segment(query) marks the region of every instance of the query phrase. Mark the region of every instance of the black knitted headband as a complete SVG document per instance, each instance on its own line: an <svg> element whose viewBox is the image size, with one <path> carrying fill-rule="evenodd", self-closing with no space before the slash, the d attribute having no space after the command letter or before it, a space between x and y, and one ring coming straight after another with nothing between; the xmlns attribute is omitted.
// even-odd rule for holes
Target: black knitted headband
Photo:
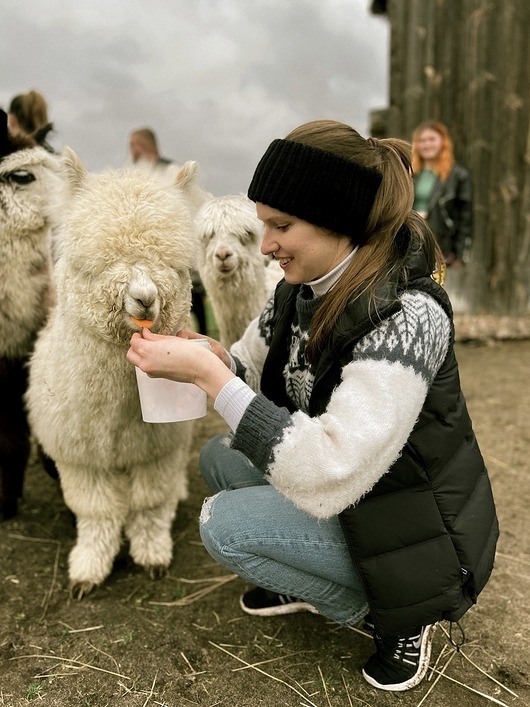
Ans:
<svg viewBox="0 0 530 707"><path fill-rule="evenodd" d="M290 140L276 139L271 143L258 164L248 190L248 196L252 201L264 203L273 208L305 220L313 224L348 236L357 244L362 241L364 230L382 178L379 172L321 149Z"/></svg>

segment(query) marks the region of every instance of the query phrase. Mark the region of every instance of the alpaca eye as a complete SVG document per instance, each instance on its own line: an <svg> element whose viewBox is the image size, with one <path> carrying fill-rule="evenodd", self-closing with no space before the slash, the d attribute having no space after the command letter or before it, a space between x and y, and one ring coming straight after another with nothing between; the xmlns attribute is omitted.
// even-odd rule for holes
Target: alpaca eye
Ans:
<svg viewBox="0 0 530 707"><path fill-rule="evenodd" d="M7 177L9 181L13 182L18 185L26 185L32 183L36 179L34 175L30 172L26 170L18 170L10 173Z"/></svg>
<svg viewBox="0 0 530 707"><path fill-rule="evenodd" d="M253 242L255 237L253 232L249 230L246 230L242 236L241 239L242 243L249 243Z"/></svg>

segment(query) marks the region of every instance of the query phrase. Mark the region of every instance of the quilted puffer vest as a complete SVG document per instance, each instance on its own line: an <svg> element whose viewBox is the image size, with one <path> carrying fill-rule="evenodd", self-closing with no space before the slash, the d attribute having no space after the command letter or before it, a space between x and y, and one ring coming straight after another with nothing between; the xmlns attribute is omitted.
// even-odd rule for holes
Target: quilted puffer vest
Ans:
<svg viewBox="0 0 530 707"><path fill-rule="evenodd" d="M380 635L404 635L415 628L444 619L457 621L475 602L491 574L499 531L494 502L487 471L474 434L461 389L452 336L446 358L429 390L417 422L398 460L361 501L343 511L339 516L353 562L363 581L376 629ZM350 361L353 346L377 325L366 299L358 299L346 309L319 360L310 403L310 415L315 416L324 412L334 387L340 382L342 368ZM295 411L286 393L282 372L288 356L289 332L299 287L282 282L276 291L274 335L262 375L262 392L275 403ZM400 309L399 296L404 289L421 290L436 299L452 320L451 306L443 288L434 281L421 250L412 243L407 258L407 277L402 282L382 284L377 294L377 316L381 322Z"/></svg>

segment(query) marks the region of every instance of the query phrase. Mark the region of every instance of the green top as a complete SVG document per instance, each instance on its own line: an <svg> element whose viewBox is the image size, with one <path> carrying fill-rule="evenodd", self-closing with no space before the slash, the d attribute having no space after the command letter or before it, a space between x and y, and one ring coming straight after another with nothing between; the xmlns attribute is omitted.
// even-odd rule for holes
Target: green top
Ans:
<svg viewBox="0 0 530 707"><path fill-rule="evenodd" d="M413 209L424 215L427 211L429 200L437 178L436 173L429 169L424 168L416 175L414 179L415 197L413 205Z"/></svg>

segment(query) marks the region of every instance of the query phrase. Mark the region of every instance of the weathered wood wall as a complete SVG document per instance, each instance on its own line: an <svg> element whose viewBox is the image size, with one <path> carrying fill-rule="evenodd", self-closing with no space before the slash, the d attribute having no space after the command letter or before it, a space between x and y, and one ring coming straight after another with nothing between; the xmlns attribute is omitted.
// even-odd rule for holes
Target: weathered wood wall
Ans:
<svg viewBox="0 0 530 707"><path fill-rule="evenodd" d="M390 102L384 121L386 134L410 139L415 125L428 118L440 119L447 125L454 140L456 158L471 170L475 191L475 218L474 239L461 288L465 295L464 311L473 313L486 312L516 316L529 314L530 308L530 0L381 0L373 5L386 12L391 25L390 77Z"/></svg>

